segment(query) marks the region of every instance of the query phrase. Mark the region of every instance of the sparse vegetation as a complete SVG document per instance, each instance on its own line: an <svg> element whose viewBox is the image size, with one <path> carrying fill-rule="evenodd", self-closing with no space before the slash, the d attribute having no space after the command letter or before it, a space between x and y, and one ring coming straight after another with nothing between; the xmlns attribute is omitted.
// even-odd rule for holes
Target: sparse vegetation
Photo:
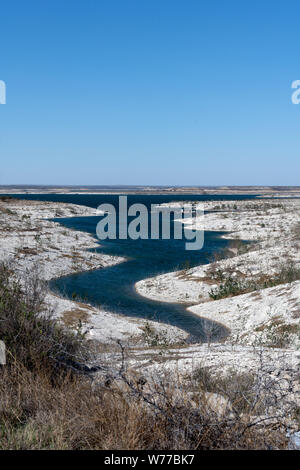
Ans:
<svg viewBox="0 0 300 470"><path fill-rule="evenodd" d="M169 346L170 343L168 339L167 330L157 331L147 320L142 328L143 332L143 341L150 346L160 346L165 347Z"/></svg>
<svg viewBox="0 0 300 470"><path fill-rule="evenodd" d="M214 278L222 283L217 287L212 289L209 293L210 299L217 300L224 298L238 295L276 286L282 284L290 283L300 279L300 268L294 263L291 261L281 265L277 274L273 276L261 276L256 279L247 279L236 276L235 278L230 272L229 274L222 271L220 269L213 272Z"/></svg>
<svg viewBox="0 0 300 470"><path fill-rule="evenodd" d="M34 276L27 279L26 284L20 283L8 265L0 265L0 337L5 341L7 349L7 365L0 368L0 449L260 449L277 449L286 447L285 428L279 415L271 421L251 414L263 404L265 413L275 386L261 387L266 382L252 376L238 377L233 375L213 386L214 379L206 371L204 380L201 370L191 379L168 377L146 379L126 367L124 348L121 346L119 366L116 370L109 362L100 364L100 374L97 381L92 379L91 368L78 367L78 357L83 358L85 349L88 345L84 337L65 329L49 315L41 315L44 288ZM221 412L208 399L207 392L218 393L222 394L229 404ZM146 326L145 334L151 338L154 332ZM256 404L251 409L249 403Z"/></svg>
<svg viewBox="0 0 300 470"><path fill-rule="evenodd" d="M43 305L45 286L38 280L38 272L30 274L23 284L16 278L10 266L6 264L0 264L0 337L5 343L9 356L15 361L22 363L24 367L33 370L41 368L47 369L51 373L56 372L58 367L62 368L67 365L71 358L84 353L81 349L81 338L76 336L72 331L65 329L53 319L50 312L40 315Z"/></svg>

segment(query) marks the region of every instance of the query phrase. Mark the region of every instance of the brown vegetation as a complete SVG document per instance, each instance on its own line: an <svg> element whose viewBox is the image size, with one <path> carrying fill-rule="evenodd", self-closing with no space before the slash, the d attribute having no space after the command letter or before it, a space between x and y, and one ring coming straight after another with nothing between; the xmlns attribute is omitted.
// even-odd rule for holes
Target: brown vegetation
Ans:
<svg viewBox="0 0 300 470"><path fill-rule="evenodd" d="M116 368L103 360L97 369L81 365L84 358L88 358L88 343L79 330L75 333L66 329L52 319L50 315L41 315L44 288L37 281L36 277L27 280L25 284L18 281L9 267L2 265L0 269L0 338L5 341L7 350L7 365L0 370L0 449L267 449L282 448L286 446L285 427L279 415L275 414L271 419L273 384L266 381L260 374L242 377L231 374L228 380L217 381L201 368L190 378L171 377L147 379L127 369L124 348L120 343L120 360ZM221 410L211 405L207 392L223 395L230 405ZM267 417L257 414L265 413Z"/></svg>

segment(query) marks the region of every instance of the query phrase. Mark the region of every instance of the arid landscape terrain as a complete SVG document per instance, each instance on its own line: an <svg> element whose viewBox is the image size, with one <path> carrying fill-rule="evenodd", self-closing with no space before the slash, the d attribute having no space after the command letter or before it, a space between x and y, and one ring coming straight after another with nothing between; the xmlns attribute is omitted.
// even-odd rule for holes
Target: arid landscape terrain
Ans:
<svg viewBox="0 0 300 470"><path fill-rule="evenodd" d="M95 238L86 233L67 229L49 219L53 218L95 215L95 209L71 204L20 200L2 196L0 202L0 252L1 262L9 263L21 284L34 274L45 290L40 315L51 312L54 319L65 328L81 334L94 351L86 366L91 373L93 383L106 388L106 394L124 393L128 389L156 413L165 408L170 391L160 391L157 398L152 389L168 377L172 384L172 406L189 403L188 407L194 409L205 406L206 413L218 416L224 425L230 420L248 430L258 429L272 440L272 433L276 431L275 448L294 445L297 440L286 438L299 430L300 388L300 197L298 190L290 188L286 191L274 192L275 198L260 198L242 201L211 201L205 203L205 230L225 232L224 237L232 240L227 249L209 264L165 274L138 282L135 288L142 296L164 302L186 303L191 311L203 319L206 339L203 343L188 344L187 333L169 325L115 314L85 303L61 297L45 287L48 280L67 274L103 268L124 261L120 258L93 252L98 245ZM221 342L212 341L220 323L228 329L228 336ZM179 440L181 446L190 445ZM239 447L248 447L243 441ZM215 321L206 325L205 320Z"/></svg>

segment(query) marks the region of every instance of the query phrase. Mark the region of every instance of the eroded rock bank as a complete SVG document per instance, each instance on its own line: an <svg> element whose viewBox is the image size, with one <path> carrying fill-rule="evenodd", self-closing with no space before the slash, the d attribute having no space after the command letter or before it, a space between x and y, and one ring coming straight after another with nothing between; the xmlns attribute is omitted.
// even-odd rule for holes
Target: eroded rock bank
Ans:
<svg viewBox="0 0 300 470"><path fill-rule="evenodd" d="M254 384L251 390L259 395L273 398L258 420L280 416L290 429L297 430L297 419L290 414L300 408L299 299L300 283L298 279L299 259L299 217L300 201L287 199L282 201L269 200L206 203L211 213L206 214L205 229L228 232L225 236L235 240L225 259L216 259L208 265L168 274L139 282L136 287L140 294L162 301L177 301L195 304L189 307L196 315L221 323L230 328L231 333L224 344L210 344L211 329L207 328L207 344L183 345L186 334L177 328L112 314L84 303L64 299L48 291L45 300L45 309L51 310L68 327L77 328L79 323L89 337L105 347L100 355L102 363L108 364L107 372L96 374L95 381L108 387L122 370L138 377L138 387L143 386L145 391L160 377L172 376L186 390L195 385L195 377L204 377L207 373L215 380L228 376L230 384L238 384L243 394L244 378ZM66 217L95 215L95 211L90 208L71 204L4 199L0 203L0 260L10 260L21 279L36 270L41 280L48 280L64 275L92 269L100 269L122 261L122 259L86 250L99 246L90 234L67 229L49 219L56 217ZM226 402L226 409L231 407L222 384L220 389L207 389L214 411ZM187 391L191 406L198 407L197 393ZM248 246L237 242L237 238L255 241ZM124 349L118 351L117 340L127 349L124 366Z"/></svg>
<svg viewBox="0 0 300 470"><path fill-rule="evenodd" d="M205 209L209 211L205 216L205 230L222 231L227 232L225 237L233 240L229 250L224 255L225 259L214 259L210 264L163 275L141 281L136 284L137 291L142 295L161 301L176 301L195 304L188 309L201 317L222 323L232 331L225 341L229 344L238 342L249 345L263 344L267 346L299 348L300 342L300 329L299 325L300 309L300 199L273 200L251 200L253 201L205 202ZM244 245L241 240L247 240L252 242Z"/></svg>
<svg viewBox="0 0 300 470"><path fill-rule="evenodd" d="M40 201L21 200L3 197L0 201L0 260L12 262L15 270L21 279L34 272L41 280L48 281L54 278L79 272L104 268L122 262L123 258L97 253L96 249L99 245L94 237L87 233L66 228L48 219L84 216L96 216L96 210L90 207L72 204ZM188 334L176 327L162 325L156 322L149 322L110 313L104 310L82 302L75 302L47 290L45 309L49 309L69 327L76 328L80 324L89 337L104 343L110 343L119 340L132 344L144 344L145 328L152 328L171 342L182 342Z"/></svg>

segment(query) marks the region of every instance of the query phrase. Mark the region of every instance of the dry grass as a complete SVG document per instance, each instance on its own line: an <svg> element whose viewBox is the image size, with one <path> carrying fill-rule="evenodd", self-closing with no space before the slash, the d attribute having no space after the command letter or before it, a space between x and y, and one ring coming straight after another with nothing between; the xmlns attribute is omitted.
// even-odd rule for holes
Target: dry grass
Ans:
<svg viewBox="0 0 300 470"><path fill-rule="evenodd" d="M191 383L188 379L179 384L174 377L146 379L126 369L124 349L121 344L121 359L115 368L111 362L102 360L97 381L91 373L92 369L81 367L78 361L88 345L83 337L67 331L49 317L40 315L43 289L37 282L35 277L28 279L26 285L21 285L7 266L0 266L0 337L5 341L7 349L7 365L0 369L0 449L166 449L258 449L283 448L286 444L284 429L279 419L269 425L260 419L253 420L247 408L236 405L240 392L249 402L253 391L259 392L252 378L237 379L232 376L226 389L225 382L221 384L227 399L233 405L221 414L208 405L205 393L214 389L211 380L206 383L201 375Z"/></svg>
<svg viewBox="0 0 300 470"><path fill-rule="evenodd" d="M0 379L1 407L0 414L0 449L125 449L129 450L150 449L250 449L283 448L286 443L284 435L276 429L279 425L253 426L246 415L242 420L227 414L221 416L209 407L204 394L198 403L198 407L192 407L189 396L183 394L178 398L178 388L173 384L155 384L151 390L143 391L142 386L127 375L121 383L109 388L100 387L94 388L88 379L81 377L73 378L66 376L59 384L54 384L43 371L29 371L21 364L14 362L9 369L4 370Z"/></svg>
<svg viewBox="0 0 300 470"><path fill-rule="evenodd" d="M74 327L78 326L78 324L86 323L88 321L89 315L86 310L85 310L79 308L71 310L67 311L64 311L62 315L62 320L65 325L69 327Z"/></svg>

